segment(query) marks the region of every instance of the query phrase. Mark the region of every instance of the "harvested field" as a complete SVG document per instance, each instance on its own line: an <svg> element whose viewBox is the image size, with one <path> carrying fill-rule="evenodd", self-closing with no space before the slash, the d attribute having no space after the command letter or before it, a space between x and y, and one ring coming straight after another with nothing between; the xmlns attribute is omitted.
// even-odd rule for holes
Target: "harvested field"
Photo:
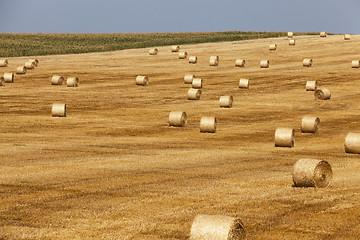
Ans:
<svg viewBox="0 0 360 240"><path fill-rule="evenodd" d="M348 132L360 132L359 106L360 96L360 70L351 66L351 60L360 59L360 35L352 35L350 41L344 41L343 35L328 35L325 39L318 36L295 36L296 46L289 46L287 37L220 43L208 43L193 45L180 45L181 50L199 58L197 64L190 64L170 51L170 46L159 47L158 55L150 57L148 48L99 53L68 55L35 56L40 62L39 66L23 75L15 75L14 83L7 83L0 90L0 144L0 239L188 239L194 217L199 214L220 215L240 218L243 222L249 239L360 239L360 155L344 153L344 139ZM328 161L332 168L333 177L328 188L293 188L292 174L294 163L301 158L311 158ZM274 133L277 126L295 128L295 141L294 148L274 148ZM193 74L203 79L201 100L187 101L188 85L183 83L185 74ZM318 134L300 133L300 121L304 115L317 116L322 120ZM304 90L308 80L317 80L320 87L325 87L331 91L331 100L315 101L313 92ZM76 76L81 80L78 88L50 85L52 75L67 77ZM169 112L179 110L187 113L187 125L181 128L169 127ZM199 133L200 116L214 116L217 120L216 133ZM0 77L5 72L15 72L29 57L8 57L9 65L0 69ZM66 118L52 118L51 105L58 102L66 104ZM219 97L232 94L234 100L232 108L219 108ZM150 81L147 87L134 85L137 75L147 75ZM244 91L238 88L239 78L251 79L251 89ZM221 60L218 67L208 66L211 55L218 55ZM313 67L306 68L301 65L304 57L314 59ZM246 59L245 68L235 68L234 62L238 58ZM260 68L259 63L263 58L270 61L270 68ZM270 43L277 43L277 51L270 52L268 47Z"/></svg>

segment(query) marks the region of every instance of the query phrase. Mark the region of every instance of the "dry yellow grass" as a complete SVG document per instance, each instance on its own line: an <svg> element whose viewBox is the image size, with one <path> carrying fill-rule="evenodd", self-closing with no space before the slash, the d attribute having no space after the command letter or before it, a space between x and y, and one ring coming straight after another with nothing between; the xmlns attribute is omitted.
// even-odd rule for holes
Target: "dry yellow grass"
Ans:
<svg viewBox="0 0 360 240"><path fill-rule="evenodd" d="M177 53L171 53L168 46L160 47L158 56L148 56L148 49L140 49L75 55L39 56L40 66L24 75L15 75L15 83L8 83L1 89L0 160L0 239L188 239L193 218L198 214L208 214L238 217L243 220L249 239L360 239L360 163L358 155L344 153L344 138L349 131L360 129L359 110L360 93L359 70L350 67L351 60L360 58L360 36L354 35L350 41L344 41L343 36L335 35L326 38L303 36L296 37L296 46L289 46L286 38L192 45L181 45L181 49L198 58L196 65L178 59ZM333 168L333 178L329 187L322 189L292 187L292 171L294 163L301 158L313 158L328 161ZM273 139L276 126L295 127L296 142L294 148L275 148ZM194 74L204 79L203 93L200 101L187 101L188 85L183 83L184 74ZM306 92L304 86L307 80L315 80L332 91L332 99L325 101L314 101L313 92ZM321 131L314 135L300 133L299 124L303 115L314 115L321 119ZM49 80L53 75L76 76L82 81L78 88L50 85ZM178 109L188 113L188 125L183 128L168 127L168 113ZM202 134L199 130L200 116L217 116L217 130L216 134ZM51 118L51 106L55 101L67 104L67 118ZM219 97L223 95L232 95L235 101L231 109L219 108ZM14 71L27 58L9 58L9 66L1 71ZM140 74L148 76L151 81L148 87L135 86L135 77ZM251 79L251 89L244 91L238 89L239 78ZM216 69L208 65L210 55L220 55L221 63ZM309 69L302 66L304 56L312 58L316 64ZM240 57L247 60L245 68L236 68L233 61ZM269 59L271 64L269 69L259 69L260 59ZM276 41L278 48L274 53L268 50L269 42Z"/></svg>

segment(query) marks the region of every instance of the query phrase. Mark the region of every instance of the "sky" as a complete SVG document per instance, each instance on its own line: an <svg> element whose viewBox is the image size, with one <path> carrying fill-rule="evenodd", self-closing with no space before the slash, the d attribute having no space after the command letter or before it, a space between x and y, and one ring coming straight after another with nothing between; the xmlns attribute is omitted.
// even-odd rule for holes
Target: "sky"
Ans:
<svg viewBox="0 0 360 240"><path fill-rule="evenodd" d="M319 32L360 34L360 0L95 0L0 0L0 33L140 33L163 32L198 32L221 31L282 31L305 32Z"/></svg>

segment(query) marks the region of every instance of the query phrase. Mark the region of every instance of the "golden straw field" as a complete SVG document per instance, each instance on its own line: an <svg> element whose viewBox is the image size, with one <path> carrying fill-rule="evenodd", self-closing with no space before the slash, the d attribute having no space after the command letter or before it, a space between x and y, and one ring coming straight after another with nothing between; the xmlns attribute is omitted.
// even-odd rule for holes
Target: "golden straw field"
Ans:
<svg viewBox="0 0 360 240"><path fill-rule="evenodd" d="M360 68L351 68L351 61L360 59L360 35L351 36L351 41L345 41L342 35L332 35L322 39L318 36L295 36L296 46L289 46L287 37L229 42L180 45L180 50L198 58L197 64L189 64L187 59L178 59L178 54L170 52L171 46L159 47L158 55L150 56L147 48L99 53L64 55L38 56L39 66L23 75L15 75L14 83L6 83L0 90L0 160L0 239L189 239L193 218L200 213L238 217L244 222L248 239L360 239L360 155L344 153L344 140L347 132L360 132ZM293 188L292 173L294 163L301 158L313 158L328 161L333 169L333 179L327 188ZM274 147L274 134L277 127L295 128L295 146L291 148ZM193 74L203 79L201 100L187 100L187 92L191 85L183 83L185 74ZM317 80L319 87L327 87L331 92L331 100L314 100L314 91L305 91L306 81ZM319 132L314 134L299 132L302 116L320 117ZM168 120L170 111L186 111L188 120L186 127L169 127ZM200 133L199 125L201 116L217 117L217 133ZM49 83L53 75L79 78L79 87L54 86ZM32 57L9 57L9 66L0 68L0 76L5 72L15 72L16 68ZM51 117L52 103L67 103L67 118ZM234 100L232 108L219 108L219 97L232 94ZM137 86L134 81L139 74L149 77L149 86ZM238 85L241 78L250 79L249 89L239 89ZM220 56L219 66L209 66L210 56ZM314 66L302 67L303 58L311 58ZM246 59L245 67L235 67L235 59ZM270 68L259 68L260 60L270 60ZM271 43L277 43L276 51L268 51Z"/></svg>

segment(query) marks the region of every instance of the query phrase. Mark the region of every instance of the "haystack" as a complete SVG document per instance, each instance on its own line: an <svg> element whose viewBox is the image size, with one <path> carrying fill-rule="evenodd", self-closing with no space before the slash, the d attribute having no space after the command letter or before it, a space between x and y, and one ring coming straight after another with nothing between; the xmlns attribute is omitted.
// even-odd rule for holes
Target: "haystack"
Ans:
<svg viewBox="0 0 360 240"><path fill-rule="evenodd" d="M192 84L193 79L197 77L195 75L187 74L189 75L185 75L184 78L184 83L187 84Z"/></svg>
<svg viewBox="0 0 360 240"><path fill-rule="evenodd" d="M350 134L349 132L345 138L344 148L345 146L345 152L348 153L360 154L360 133L356 133L350 132Z"/></svg>
<svg viewBox="0 0 360 240"><path fill-rule="evenodd" d="M26 74L26 72L27 70L25 66L18 66L16 69L16 74Z"/></svg>
<svg viewBox="0 0 360 240"><path fill-rule="evenodd" d="M240 240L245 239L246 235L244 225L241 219L232 217L217 215L198 215L194 218L190 233L190 240Z"/></svg>
<svg viewBox="0 0 360 240"><path fill-rule="evenodd" d="M239 88L248 89L249 89L249 79L240 79L239 84Z"/></svg>
<svg viewBox="0 0 360 240"><path fill-rule="evenodd" d="M179 52L178 57L179 55L179 59L186 59L187 57L187 52Z"/></svg>
<svg viewBox="0 0 360 240"><path fill-rule="evenodd" d="M0 59L0 67L7 67L8 63L8 60L6 59Z"/></svg>
<svg viewBox="0 0 360 240"><path fill-rule="evenodd" d="M149 55L157 55L158 53L158 49L157 48L153 48L149 50Z"/></svg>
<svg viewBox="0 0 360 240"><path fill-rule="evenodd" d="M320 119L318 117L306 116L302 118L301 128L301 132L306 133L316 133L318 130L318 126L320 123Z"/></svg>
<svg viewBox="0 0 360 240"><path fill-rule="evenodd" d="M221 96L219 100L220 107L223 108L231 108L233 104L233 96L229 95L231 96Z"/></svg>
<svg viewBox="0 0 360 240"><path fill-rule="evenodd" d="M314 94L316 100L327 100L331 98L331 93L328 89L324 88L320 88L322 89L317 89Z"/></svg>
<svg viewBox="0 0 360 240"><path fill-rule="evenodd" d="M4 73L3 76L5 83L14 83L14 74L12 73Z"/></svg>
<svg viewBox="0 0 360 240"><path fill-rule="evenodd" d="M194 64L198 63L197 62L197 57L195 56L190 56L189 59L189 63Z"/></svg>
<svg viewBox="0 0 360 240"><path fill-rule="evenodd" d="M269 60L261 60L260 63L260 68L269 68Z"/></svg>
<svg viewBox="0 0 360 240"><path fill-rule="evenodd" d="M322 188L328 186L332 178L332 170L330 164L326 161L315 159L309 159L305 158L303 159L299 159L295 164L293 170L293 178L294 186L299 187L315 187Z"/></svg>
<svg viewBox="0 0 360 240"><path fill-rule="evenodd" d="M290 148L294 146L294 129L290 128L280 127L278 127L275 132L275 147L290 147Z"/></svg>
<svg viewBox="0 0 360 240"><path fill-rule="evenodd" d="M169 126L182 127L186 125L187 121L187 116L185 112L181 111L171 111L169 115Z"/></svg>
<svg viewBox="0 0 360 240"><path fill-rule="evenodd" d="M201 92L202 93L200 89L197 89L191 88L188 90L187 97L188 95L188 100L199 100L201 96Z"/></svg>
<svg viewBox="0 0 360 240"><path fill-rule="evenodd" d="M140 75L136 77L136 85L147 86L149 81L148 82L148 77L146 76L140 76Z"/></svg>
<svg viewBox="0 0 360 240"><path fill-rule="evenodd" d="M177 46L172 46L171 48L171 52L178 52L180 48L180 46L179 46L175 45Z"/></svg>
<svg viewBox="0 0 360 240"><path fill-rule="evenodd" d="M306 84L306 91L316 91L317 89L317 82L316 80L314 81L307 81Z"/></svg>
<svg viewBox="0 0 360 240"><path fill-rule="evenodd" d="M245 63L245 60L243 59L237 59L235 62L235 66L238 67L244 67Z"/></svg>
<svg viewBox="0 0 360 240"><path fill-rule="evenodd" d="M79 79L76 77L68 77L66 83L68 88L69 87L78 87L79 83Z"/></svg>
<svg viewBox="0 0 360 240"><path fill-rule="evenodd" d="M217 122L216 117L201 117L200 124L200 132L205 133L215 133L216 131L216 126Z"/></svg>
<svg viewBox="0 0 360 240"><path fill-rule="evenodd" d="M54 85L62 85L64 81L64 78L63 77L58 75L54 75L51 79L51 84Z"/></svg>
<svg viewBox="0 0 360 240"><path fill-rule="evenodd" d="M306 67L311 67L313 62L313 60L311 59L306 58L304 59L303 60L303 66Z"/></svg>
<svg viewBox="0 0 360 240"><path fill-rule="evenodd" d="M66 117L66 104L58 103L54 103L52 106L52 111L51 109L52 117Z"/></svg>
<svg viewBox="0 0 360 240"><path fill-rule="evenodd" d="M202 78L193 78L192 85L193 88L197 89L201 89L203 84L203 82Z"/></svg>

